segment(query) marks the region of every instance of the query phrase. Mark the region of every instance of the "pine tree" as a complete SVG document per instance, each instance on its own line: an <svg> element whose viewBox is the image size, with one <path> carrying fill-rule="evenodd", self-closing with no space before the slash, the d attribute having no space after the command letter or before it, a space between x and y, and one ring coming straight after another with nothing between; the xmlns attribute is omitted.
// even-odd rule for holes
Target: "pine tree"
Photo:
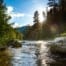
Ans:
<svg viewBox="0 0 66 66"><path fill-rule="evenodd" d="M38 11L35 11L34 16L34 22L37 23L39 22L39 15Z"/></svg>
<svg viewBox="0 0 66 66"><path fill-rule="evenodd" d="M31 28L28 32L27 39L32 40L37 40L41 39L41 23L39 21L39 15L38 11L35 11L34 15L33 19L34 17L34 23Z"/></svg>

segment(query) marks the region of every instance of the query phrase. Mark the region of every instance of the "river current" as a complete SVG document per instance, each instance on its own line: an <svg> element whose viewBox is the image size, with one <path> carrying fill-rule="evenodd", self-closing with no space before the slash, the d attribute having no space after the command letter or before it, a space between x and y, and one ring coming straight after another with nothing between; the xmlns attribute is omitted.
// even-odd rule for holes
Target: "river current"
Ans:
<svg viewBox="0 0 66 66"><path fill-rule="evenodd" d="M59 53L59 55L57 54L51 54L51 52L49 48L48 46L47 48L47 41L22 41L21 44L22 42L22 47L20 48L12 48L13 57L12 58L12 62L11 62L13 66L66 66L66 55L62 54L62 55L61 57Z"/></svg>

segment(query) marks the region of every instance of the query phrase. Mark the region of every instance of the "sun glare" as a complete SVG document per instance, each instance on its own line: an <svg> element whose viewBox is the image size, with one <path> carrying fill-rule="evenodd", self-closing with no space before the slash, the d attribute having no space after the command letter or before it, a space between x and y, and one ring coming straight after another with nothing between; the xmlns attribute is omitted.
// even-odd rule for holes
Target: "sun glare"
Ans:
<svg viewBox="0 0 66 66"><path fill-rule="evenodd" d="M38 10L39 14L39 19L41 23L45 20L45 17L43 15L43 10L41 9Z"/></svg>
<svg viewBox="0 0 66 66"><path fill-rule="evenodd" d="M44 18L41 11L39 11L39 18L40 22L43 22Z"/></svg>

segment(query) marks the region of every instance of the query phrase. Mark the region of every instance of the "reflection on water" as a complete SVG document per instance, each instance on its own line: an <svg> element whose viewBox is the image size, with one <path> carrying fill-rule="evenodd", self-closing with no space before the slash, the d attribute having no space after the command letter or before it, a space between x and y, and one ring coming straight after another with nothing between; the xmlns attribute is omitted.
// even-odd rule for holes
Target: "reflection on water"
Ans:
<svg viewBox="0 0 66 66"><path fill-rule="evenodd" d="M17 49L14 49L13 47L12 51L13 55L12 62L13 66L66 66L66 55L64 54L65 55L61 54L62 55L58 54L52 54L47 46L46 47L47 42L43 41L27 41L22 43L22 47Z"/></svg>

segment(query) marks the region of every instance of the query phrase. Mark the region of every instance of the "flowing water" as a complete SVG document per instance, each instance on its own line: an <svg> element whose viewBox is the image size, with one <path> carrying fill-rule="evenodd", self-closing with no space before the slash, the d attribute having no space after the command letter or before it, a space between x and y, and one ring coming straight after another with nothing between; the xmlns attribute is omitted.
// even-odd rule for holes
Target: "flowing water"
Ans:
<svg viewBox="0 0 66 66"><path fill-rule="evenodd" d="M58 54L51 54L50 49L49 51L49 47L47 47L47 42L45 41L25 41L23 42L22 43L22 47L17 49L13 48L12 49L13 56L12 61L13 62L11 62L13 66L66 66L66 59L65 55L61 54L63 55L61 56Z"/></svg>

